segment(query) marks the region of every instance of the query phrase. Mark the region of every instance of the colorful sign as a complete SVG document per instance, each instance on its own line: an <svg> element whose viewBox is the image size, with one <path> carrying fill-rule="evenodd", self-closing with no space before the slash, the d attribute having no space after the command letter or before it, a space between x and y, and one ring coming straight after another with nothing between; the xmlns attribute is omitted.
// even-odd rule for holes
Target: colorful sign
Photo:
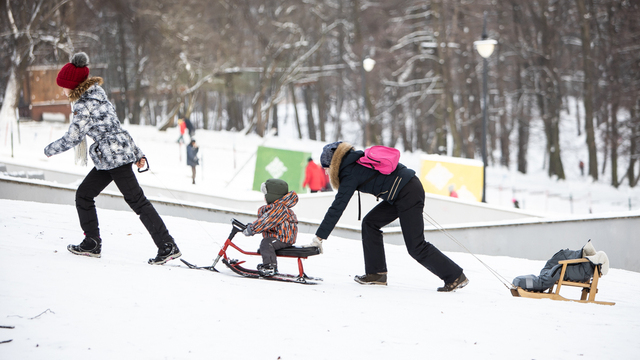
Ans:
<svg viewBox="0 0 640 360"><path fill-rule="evenodd" d="M482 161L472 159L458 158L436 155L426 155L421 158L422 162L420 174L420 179L426 192L446 196L451 196L456 195L461 200L482 201L483 171L483 165Z"/></svg>
<svg viewBox="0 0 640 360"><path fill-rule="evenodd" d="M259 146L257 152L256 165L254 175L253 190L259 191L262 183L271 178L275 178L283 180L287 182L289 186L289 191L302 192L302 184L304 180L306 166L311 153L279 149Z"/></svg>

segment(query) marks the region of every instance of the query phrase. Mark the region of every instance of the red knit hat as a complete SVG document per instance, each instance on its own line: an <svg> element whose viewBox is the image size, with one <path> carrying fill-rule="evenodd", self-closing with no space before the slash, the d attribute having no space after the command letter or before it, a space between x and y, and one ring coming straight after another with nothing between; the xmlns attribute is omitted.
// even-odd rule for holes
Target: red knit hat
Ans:
<svg viewBox="0 0 640 360"><path fill-rule="evenodd" d="M61 87L69 89L74 89L88 78L89 73L89 69L87 66L89 62L89 59L86 53L81 52L73 55L70 62L63 66L57 76L56 82Z"/></svg>

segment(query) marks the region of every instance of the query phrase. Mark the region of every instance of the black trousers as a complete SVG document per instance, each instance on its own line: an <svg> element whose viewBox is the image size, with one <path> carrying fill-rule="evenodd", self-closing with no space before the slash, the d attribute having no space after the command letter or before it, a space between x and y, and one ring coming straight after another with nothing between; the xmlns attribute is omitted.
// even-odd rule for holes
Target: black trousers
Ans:
<svg viewBox="0 0 640 360"><path fill-rule="evenodd" d="M99 224L94 200L113 180L123 196L126 202L139 217L158 247L167 242L174 242L164 223L153 206L145 196L133 171L132 164L128 164L109 170L98 170L94 167L85 178L76 191L76 206L81 226L86 236L95 237L100 237Z"/></svg>
<svg viewBox="0 0 640 360"><path fill-rule="evenodd" d="M425 192L419 179L415 176L403 187L393 205L384 200L372 209L363 219L362 226L362 239L366 273L371 274L387 271L382 232L381 228L399 218L402 232L406 247L410 255L422 265L446 283L452 282L461 275L463 269L434 246L425 240L424 233L424 221L423 214L425 198Z"/></svg>

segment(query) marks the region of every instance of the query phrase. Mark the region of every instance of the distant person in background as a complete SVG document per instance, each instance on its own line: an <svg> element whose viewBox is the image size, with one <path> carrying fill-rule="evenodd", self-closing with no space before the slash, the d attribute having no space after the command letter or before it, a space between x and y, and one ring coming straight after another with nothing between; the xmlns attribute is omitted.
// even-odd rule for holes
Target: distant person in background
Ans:
<svg viewBox="0 0 640 360"><path fill-rule="evenodd" d="M195 135L196 131L194 126L193 124L188 117L184 117L184 122L188 130L190 138L191 140Z"/></svg>
<svg viewBox="0 0 640 360"><path fill-rule="evenodd" d="M451 197L458 198L458 195L456 191L455 190L455 185L453 184L451 185L450 185L448 189L449 189L449 196Z"/></svg>
<svg viewBox="0 0 640 360"><path fill-rule="evenodd" d="M512 201L514 205L515 208L520 208L519 203L517 199L513 198Z"/></svg>
<svg viewBox="0 0 640 360"><path fill-rule="evenodd" d="M323 190L326 184L325 177L326 176L325 172L319 165L314 162L312 158L309 158L305 171L305 178L302 187L304 188L308 186L311 193L315 193Z"/></svg>
<svg viewBox="0 0 640 360"><path fill-rule="evenodd" d="M192 168L192 184L195 184L196 172L196 166L199 165L198 153L199 149L195 139L192 139L186 149L187 153L187 165Z"/></svg>
<svg viewBox="0 0 640 360"><path fill-rule="evenodd" d="M178 120L178 125L180 133L180 135L177 141L177 143L182 144L184 143L184 135L186 128L186 124L185 122L182 118Z"/></svg>
<svg viewBox="0 0 640 360"><path fill-rule="evenodd" d="M83 51L73 55L70 62L63 66L59 72L56 81L71 102L73 116L67 132L59 139L46 146L44 152L47 157L64 152L84 142L87 135L94 140L88 152L95 166L87 175L78 187L75 197L75 203L81 227L85 237L80 245L68 245L67 249L73 254L101 258L101 239L95 202L95 198L113 181L131 208L139 217L151 236L158 249L157 257L150 259L147 263L161 265L182 255L160 216L144 194L133 171L132 163L141 169L147 164L145 156L127 131L122 128L114 107L109 101L102 85L103 79L99 77L89 77L88 57Z"/></svg>
<svg viewBox="0 0 640 360"><path fill-rule="evenodd" d="M581 176L584 176L584 163L581 159L579 162L579 166L581 174Z"/></svg>

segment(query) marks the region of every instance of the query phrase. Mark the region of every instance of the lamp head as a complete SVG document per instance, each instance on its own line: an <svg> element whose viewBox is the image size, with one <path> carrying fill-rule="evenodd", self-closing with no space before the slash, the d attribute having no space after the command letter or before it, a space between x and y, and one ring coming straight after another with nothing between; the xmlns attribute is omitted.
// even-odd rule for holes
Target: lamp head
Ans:
<svg viewBox="0 0 640 360"><path fill-rule="evenodd" d="M364 70L368 72L369 72L374 68L376 61L370 58L371 57L366 57L362 62Z"/></svg>
<svg viewBox="0 0 640 360"><path fill-rule="evenodd" d="M487 58L491 56L497 43L497 41L492 39L485 39L483 40L475 41L474 44L475 47L478 52L483 58Z"/></svg>

